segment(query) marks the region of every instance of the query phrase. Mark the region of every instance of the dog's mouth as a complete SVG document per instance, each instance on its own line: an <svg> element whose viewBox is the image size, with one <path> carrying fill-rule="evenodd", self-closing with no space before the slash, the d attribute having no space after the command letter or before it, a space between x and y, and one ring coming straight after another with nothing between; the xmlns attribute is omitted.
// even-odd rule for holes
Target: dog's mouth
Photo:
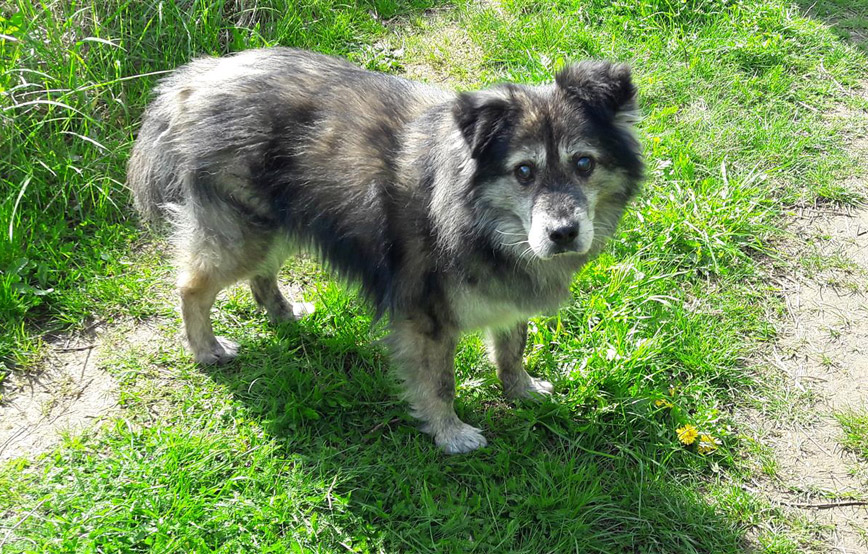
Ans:
<svg viewBox="0 0 868 554"><path fill-rule="evenodd" d="M554 258L559 258L584 255L588 249L582 248L578 245L568 246L552 245L552 246L541 251L534 249L534 253L537 258L544 261L553 259Z"/></svg>
<svg viewBox="0 0 868 554"><path fill-rule="evenodd" d="M532 231L527 239L531 249L536 257L541 260L548 260L557 257L564 257L585 255L589 251L593 238L593 234L576 232L574 236L565 239L558 236L555 232L555 238L551 239L552 232L541 233Z"/></svg>
<svg viewBox="0 0 868 554"><path fill-rule="evenodd" d="M580 255L584 253L582 248L579 247L579 245L576 245L572 247L562 247L558 246L553 249L552 257L564 256L575 255Z"/></svg>

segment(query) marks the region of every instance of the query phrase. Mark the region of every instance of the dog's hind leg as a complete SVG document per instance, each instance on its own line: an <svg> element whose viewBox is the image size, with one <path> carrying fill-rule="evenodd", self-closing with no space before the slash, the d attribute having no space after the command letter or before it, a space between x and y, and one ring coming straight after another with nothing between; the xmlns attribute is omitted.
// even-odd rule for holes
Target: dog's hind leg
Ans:
<svg viewBox="0 0 868 554"><path fill-rule="evenodd" d="M314 312L314 307L312 303L302 302L291 302L286 299L279 289L277 275L285 259L292 250L281 244L277 244L272 247L266 260L249 282L252 294L258 305L265 309L270 321L275 324L284 321L297 320L306 315Z"/></svg>
<svg viewBox="0 0 868 554"><path fill-rule="evenodd" d="M480 430L461 421L454 410L453 404L455 393L454 358L458 335L441 329L439 333L426 333L418 328L415 321L409 319L392 323L392 333L388 340L392 348L392 359L404 384L404 397L409 401L413 416L423 421L422 431L432 435L438 447L448 454L466 453L486 445L486 440Z"/></svg>
<svg viewBox="0 0 868 554"><path fill-rule="evenodd" d="M263 263L272 239L267 233L256 233L226 224L221 232L214 231L214 227L207 228L199 225L196 219L193 223L179 225L175 240L179 248L178 257L179 271L178 286L181 298L181 308L188 343L196 361L207 364L228 362L237 355L238 345L230 340L214 335L211 323L210 312L217 295L222 289L251 274Z"/></svg>
<svg viewBox="0 0 868 554"><path fill-rule="evenodd" d="M265 309L270 321L275 324L284 321L295 319L292 306L283 295L279 289L275 274L268 274L266 275L257 275L251 278L249 284L254 298L256 302L260 307Z"/></svg>
<svg viewBox="0 0 868 554"><path fill-rule="evenodd" d="M218 293L229 283L221 280L212 273L189 268L181 272L178 285L181 297L181 308L188 344L197 362L207 364L228 362L237 355L238 345L230 340L214 335L210 318L210 311Z"/></svg>
<svg viewBox="0 0 868 554"><path fill-rule="evenodd" d="M527 323L526 321L505 330L489 330L487 340L491 360L496 365L498 378L501 382L506 396L512 398L538 398L542 395L550 395L553 390L552 384L547 381L530 376L525 370L523 364L523 354L525 349L527 337Z"/></svg>

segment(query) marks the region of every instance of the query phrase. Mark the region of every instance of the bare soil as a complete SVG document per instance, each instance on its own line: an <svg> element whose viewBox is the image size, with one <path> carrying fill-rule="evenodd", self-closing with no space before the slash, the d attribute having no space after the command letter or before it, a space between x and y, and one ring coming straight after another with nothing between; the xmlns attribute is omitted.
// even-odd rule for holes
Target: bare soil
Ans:
<svg viewBox="0 0 868 554"><path fill-rule="evenodd" d="M824 552L868 553L868 462L840 446L845 433L834 414L868 410L868 239L868 207L857 208L824 206L799 208L789 222L787 242L780 248L790 266L776 276L787 311L779 325L777 341L764 352L764 364L777 369L783 377L787 398L793 399L788 418L758 410L747 417L758 441L770 448L774 463L773 477L757 485L765 498L826 529ZM857 161L868 160L867 113L841 108L830 115L830 124L848 122L855 135L844 138ZM865 194L868 188L862 178L854 175L846 181L847 188Z"/></svg>
<svg viewBox="0 0 868 554"><path fill-rule="evenodd" d="M34 457L56 446L64 433L76 434L99 423L117 411L117 382L110 374L101 368L98 362L101 355L100 340L101 325L95 325L85 333L50 337L42 368L37 371L13 373L4 380L0 408L0 462L19 457Z"/></svg>

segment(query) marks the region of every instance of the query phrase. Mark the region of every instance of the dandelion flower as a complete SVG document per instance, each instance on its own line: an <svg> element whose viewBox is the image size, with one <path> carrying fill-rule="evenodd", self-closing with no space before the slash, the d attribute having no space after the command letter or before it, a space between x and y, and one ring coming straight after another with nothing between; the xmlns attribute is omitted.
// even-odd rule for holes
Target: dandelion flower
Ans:
<svg viewBox="0 0 868 554"><path fill-rule="evenodd" d="M690 445L694 443L699 434L697 429L692 425L688 424L681 427L676 430L678 438L680 442L686 445Z"/></svg>
<svg viewBox="0 0 868 554"><path fill-rule="evenodd" d="M701 454L708 454L715 451L718 447L720 443L718 439L713 436L709 434L702 434L699 438L698 452Z"/></svg>

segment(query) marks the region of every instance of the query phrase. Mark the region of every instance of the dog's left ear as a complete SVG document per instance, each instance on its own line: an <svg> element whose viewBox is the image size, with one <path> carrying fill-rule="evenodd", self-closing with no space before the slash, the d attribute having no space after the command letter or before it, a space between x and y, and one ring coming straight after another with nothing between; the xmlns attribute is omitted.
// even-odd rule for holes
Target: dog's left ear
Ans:
<svg viewBox="0 0 868 554"><path fill-rule="evenodd" d="M472 93L460 93L453 106L453 115L463 137L470 148L472 158L479 159L497 137L507 132L511 118L513 106L508 97L503 96L491 88L490 90Z"/></svg>
<svg viewBox="0 0 868 554"><path fill-rule="evenodd" d="M555 80L557 86L563 90L569 98L579 103L596 115L608 119L614 119L618 122L633 123L638 117L636 102L637 90L632 81L630 68L626 65L602 61L587 61L568 66L557 74Z"/></svg>

